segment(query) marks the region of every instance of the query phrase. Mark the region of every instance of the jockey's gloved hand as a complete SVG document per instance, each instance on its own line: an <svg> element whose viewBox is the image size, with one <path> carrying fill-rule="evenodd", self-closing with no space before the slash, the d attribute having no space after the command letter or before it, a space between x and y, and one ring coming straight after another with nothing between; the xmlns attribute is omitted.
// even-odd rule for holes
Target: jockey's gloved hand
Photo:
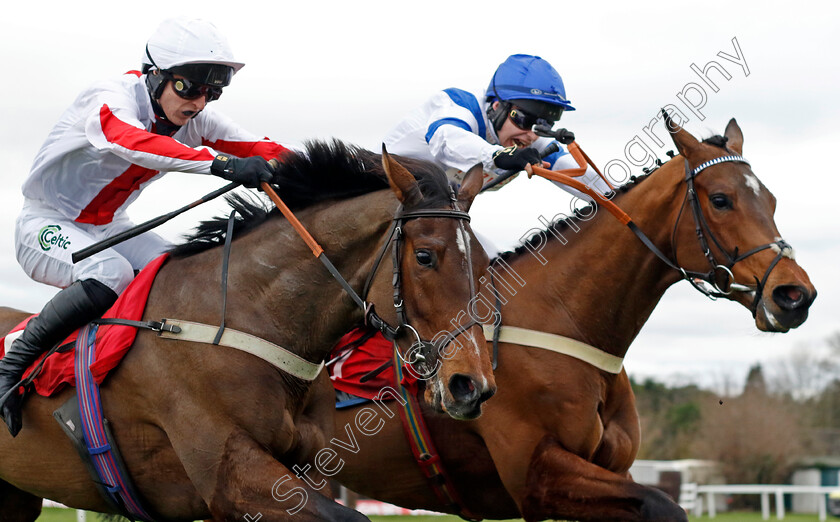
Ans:
<svg viewBox="0 0 840 522"><path fill-rule="evenodd" d="M560 128L555 133L556 140L565 145L568 145L575 141L575 136L573 132L566 129Z"/></svg>
<svg viewBox="0 0 840 522"><path fill-rule="evenodd" d="M524 169L526 165L533 165L542 166L543 162L538 151L532 148L524 148L520 149L515 146L511 146L500 150L493 154L493 159L494 163L499 169L514 171L520 171Z"/></svg>
<svg viewBox="0 0 840 522"><path fill-rule="evenodd" d="M219 154L212 162L210 172L212 174L234 182L240 183L247 188L259 188L261 181L270 182L275 172L273 167L264 158L257 156L239 158L223 154Z"/></svg>

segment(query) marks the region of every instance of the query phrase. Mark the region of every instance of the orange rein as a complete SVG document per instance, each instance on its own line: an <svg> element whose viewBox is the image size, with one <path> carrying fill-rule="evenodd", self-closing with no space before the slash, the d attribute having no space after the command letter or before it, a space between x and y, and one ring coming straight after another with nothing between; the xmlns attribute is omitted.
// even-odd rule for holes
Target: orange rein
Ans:
<svg viewBox="0 0 840 522"><path fill-rule="evenodd" d="M532 165L531 167L532 173L528 174L529 178L534 174L549 180L561 183L586 194L616 217L625 226L633 220L627 214L611 201L598 191L592 189L585 184L573 178L583 175L587 168L587 164L591 166L612 190L614 188L579 146L575 141L568 145L569 151L580 167L555 171Z"/></svg>
<svg viewBox="0 0 840 522"><path fill-rule="evenodd" d="M261 188L270 198L310 249L315 257L320 257L324 250L277 194L267 182L261 182ZM280 165L276 159L273 159L268 162L275 169Z"/></svg>

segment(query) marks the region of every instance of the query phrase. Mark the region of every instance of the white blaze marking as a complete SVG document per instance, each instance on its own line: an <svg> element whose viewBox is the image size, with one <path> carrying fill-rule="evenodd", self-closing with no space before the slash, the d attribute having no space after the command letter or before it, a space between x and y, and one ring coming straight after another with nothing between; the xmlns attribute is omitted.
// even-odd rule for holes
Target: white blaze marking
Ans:
<svg viewBox="0 0 840 522"><path fill-rule="evenodd" d="M479 360L481 356L481 345L477 341L473 335L469 331L465 331L463 335L465 335L470 343L473 345L474 351Z"/></svg>
<svg viewBox="0 0 840 522"><path fill-rule="evenodd" d="M753 175L749 173L744 173L744 176L747 187L751 189L755 193L756 197L760 195L760 190L761 186L759 180Z"/></svg>

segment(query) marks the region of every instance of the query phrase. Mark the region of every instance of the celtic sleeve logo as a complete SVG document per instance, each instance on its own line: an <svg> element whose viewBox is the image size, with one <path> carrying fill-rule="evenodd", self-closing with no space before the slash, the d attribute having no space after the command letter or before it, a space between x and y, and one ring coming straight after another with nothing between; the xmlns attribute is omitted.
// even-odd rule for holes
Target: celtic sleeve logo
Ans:
<svg viewBox="0 0 840 522"><path fill-rule="evenodd" d="M47 225L40 230L38 237L40 247L45 251L50 251L53 246L66 250L71 243L68 237L63 236L60 232L62 228L58 225Z"/></svg>

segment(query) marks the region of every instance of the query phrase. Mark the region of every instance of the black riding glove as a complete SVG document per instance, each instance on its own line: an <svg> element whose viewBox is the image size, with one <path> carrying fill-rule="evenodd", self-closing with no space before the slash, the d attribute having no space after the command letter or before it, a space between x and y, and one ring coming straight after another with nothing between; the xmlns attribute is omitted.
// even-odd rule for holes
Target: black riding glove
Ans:
<svg viewBox="0 0 840 522"><path fill-rule="evenodd" d="M240 183L247 188L259 188L261 181L270 182L275 172L273 167L264 158L257 156L239 158L222 154L218 154L212 162L210 172L212 174L234 182Z"/></svg>
<svg viewBox="0 0 840 522"><path fill-rule="evenodd" d="M556 130L555 135L556 140L565 145L570 144L575 141L575 136L573 132L563 128Z"/></svg>
<svg viewBox="0 0 840 522"><path fill-rule="evenodd" d="M515 146L511 146L496 152L493 156L494 163L499 169L514 171L520 171L524 169L527 164L542 166L542 160L538 151L532 148L524 148L520 149Z"/></svg>

